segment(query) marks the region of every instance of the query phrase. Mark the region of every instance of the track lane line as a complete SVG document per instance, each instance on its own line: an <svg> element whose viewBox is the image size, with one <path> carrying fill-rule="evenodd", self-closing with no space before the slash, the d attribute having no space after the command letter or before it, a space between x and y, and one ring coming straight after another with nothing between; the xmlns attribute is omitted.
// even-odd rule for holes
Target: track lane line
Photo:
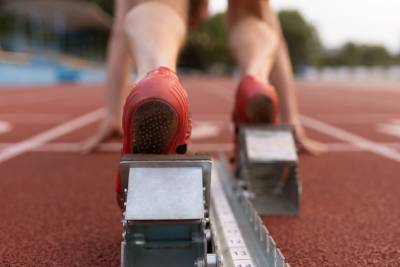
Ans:
<svg viewBox="0 0 400 267"><path fill-rule="evenodd" d="M37 113L1 113L0 118L0 120L7 121L13 124L41 124L60 123L73 118L73 116L65 114L59 114Z"/></svg>
<svg viewBox="0 0 400 267"><path fill-rule="evenodd" d="M361 150L368 151L388 159L398 162L400 161L400 153L393 149L384 145L374 142L370 140L349 132L336 127L321 121L304 115L300 115L302 123L307 127L315 130L328 136L336 138L346 142ZM209 93L219 97L223 99L228 102L232 102L233 98L229 93L232 93L222 88L222 85L217 85L214 83L208 82L204 82L208 86L204 86L204 89L207 89Z"/></svg>
<svg viewBox="0 0 400 267"><path fill-rule="evenodd" d="M23 141L14 144L4 149L0 152L0 164L8 160L40 146L48 142L89 124L97 121L101 119L105 114L105 108L100 108L71 120L38 134L31 137Z"/></svg>
<svg viewBox="0 0 400 267"><path fill-rule="evenodd" d="M316 119L307 116L301 115L301 120L304 125L309 128L317 131L324 134L349 143L364 150L394 161L399 162L400 160L400 153L393 149L384 145L375 142L355 134L349 132L326 123Z"/></svg>
<svg viewBox="0 0 400 267"><path fill-rule="evenodd" d="M82 142L60 142L58 143L50 143L44 144L29 151L36 152L82 152ZM234 148L233 143L224 143L212 142L210 143L193 143L189 144L189 153L221 152L232 152ZM323 143L328 147L328 151L332 153L337 152L365 152L365 149L346 142L347 143ZM98 151L103 152L120 152L122 144L121 142L112 142L108 143L104 143L100 145ZM390 147L397 149L400 149L400 142L388 142L386 143L378 143L378 144ZM0 153L1 150L13 145L13 143L0 143Z"/></svg>
<svg viewBox="0 0 400 267"><path fill-rule="evenodd" d="M82 152L82 143L64 143L50 143L41 145L31 149L30 151L37 152ZM232 143L197 143L193 144L189 144L189 153L203 153L212 151L219 152L228 152L232 151L234 147ZM112 142L110 143L105 143L100 145L98 151L103 152L121 152L122 143L118 142ZM13 146L13 143L0 143L0 152L5 149L9 147Z"/></svg>

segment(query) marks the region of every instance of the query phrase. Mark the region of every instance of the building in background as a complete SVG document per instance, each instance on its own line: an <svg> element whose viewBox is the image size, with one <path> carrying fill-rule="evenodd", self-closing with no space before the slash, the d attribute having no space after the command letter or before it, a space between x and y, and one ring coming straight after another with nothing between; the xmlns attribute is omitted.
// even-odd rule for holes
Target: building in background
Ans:
<svg viewBox="0 0 400 267"><path fill-rule="evenodd" d="M1 28L0 45L3 50L18 52L26 52L36 54L68 54L90 59L99 60L104 58L104 48L107 42L108 33L112 23L112 18L97 5L84 0L3 0L0 4L1 19L3 22Z"/></svg>

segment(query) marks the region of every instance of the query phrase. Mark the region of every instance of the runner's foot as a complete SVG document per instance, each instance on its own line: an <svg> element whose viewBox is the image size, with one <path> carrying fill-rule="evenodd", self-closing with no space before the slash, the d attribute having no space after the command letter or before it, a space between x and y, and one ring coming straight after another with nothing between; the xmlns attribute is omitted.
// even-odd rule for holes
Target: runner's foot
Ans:
<svg viewBox="0 0 400 267"><path fill-rule="evenodd" d="M122 155L129 154L185 154L191 131L191 121L189 117L188 97L186 92L175 73L165 67L161 67L149 73L146 77L135 85L127 98L124 106L122 123L123 129L123 142ZM122 194L121 179L118 172L116 183L116 188L118 200L122 208Z"/></svg>
<svg viewBox="0 0 400 267"><path fill-rule="evenodd" d="M236 128L242 123L258 124L262 123L271 124L275 124L279 123L279 101L278 96L274 87L256 80L253 76L247 75L242 80L239 85L236 93L235 104L233 115L233 118Z"/></svg>
<svg viewBox="0 0 400 267"><path fill-rule="evenodd" d="M238 133L240 124L252 124L256 125L263 124L276 124L280 122L279 113L279 101L278 96L274 87L265 83L263 83L257 80L252 76L246 75L241 81L236 92L234 109L233 114L233 120L235 128L235 149L231 161L234 162L237 154Z"/></svg>

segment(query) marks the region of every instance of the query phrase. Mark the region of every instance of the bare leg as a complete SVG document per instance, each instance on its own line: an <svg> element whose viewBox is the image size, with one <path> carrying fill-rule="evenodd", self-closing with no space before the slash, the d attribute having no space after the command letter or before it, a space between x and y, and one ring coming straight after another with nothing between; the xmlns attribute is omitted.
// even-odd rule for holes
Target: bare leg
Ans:
<svg viewBox="0 0 400 267"><path fill-rule="evenodd" d="M129 51L128 40L123 28L125 16L129 6L128 1L124 0L116 0L116 17L113 26L112 33L108 49L106 89L107 104L110 115L119 119L121 112L121 101L123 98L123 92L129 81L129 76L132 66Z"/></svg>
<svg viewBox="0 0 400 267"><path fill-rule="evenodd" d="M121 120L120 120L123 102L127 93L129 75L132 65L132 61L130 57L127 37L123 29L125 16L129 9L129 1L125 0L115 0L115 18L108 47L107 56L107 74L105 86L107 108L105 117L101 123L100 127L97 133L84 144L83 152L90 152L96 150L103 141L110 138L121 136Z"/></svg>
<svg viewBox="0 0 400 267"><path fill-rule="evenodd" d="M266 20L266 9L270 9L267 1L249 0L229 0L228 18L229 40L230 47L243 75L251 75L263 82L268 82L267 78L271 70L279 43L278 35L272 27Z"/></svg>
<svg viewBox="0 0 400 267"><path fill-rule="evenodd" d="M298 108L295 90L294 78L293 71L290 60L289 55L282 31L281 30L280 23L276 15L271 12L272 24L274 28L279 35L280 40L280 44L278 48L276 58L274 63L269 77L272 84L277 88L279 88L279 95L283 102L288 105L281 105L282 111L281 109L282 117L283 121L287 123L292 121L298 118L293 118L293 113L298 113Z"/></svg>
<svg viewBox="0 0 400 267"><path fill-rule="evenodd" d="M285 42L282 35L279 22L270 7L268 1L250 0L229 0L228 21L228 25L230 36L230 46L243 75L252 75L260 81L270 82L269 77L276 87L281 101L281 110L283 122L293 124L295 129L295 136L300 148L307 152L315 154L324 150L322 145L308 138L300 122L297 102L294 85L293 73Z"/></svg>
<svg viewBox="0 0 400 267"><path fill-rule="evenodd" d="M129 39L133 56L137 66L138 75L137 79L139 80L145 77L148 72L162 66L167 67L175 71L176 69L176 63L179 51L185 39L186 33L186 23L188 7L188 0L179 0L171 1L162 0L158 1L145 1L135 6L127 15L125 22L125 29Z"/></svg>
<svg viewBox="0 0 400 267"><path fill-rule="evenodd" d="M322 144L308 138L300 121L298 104L296 94L293 71L289 56L289 53L283 35L278 17L271 11L269 16L271 19L273 27L279 35L280 41L275 61L270 74L270 81L278 90L281 101L281 113L283 122L294 125L297 141L301 150L313 154L319 154L325 151L326 147Z"/></svg>
<svg viewBox="0 0 400 267"><path fill-rule="evenodd" d="M83 151L88 152L95 151L103 141L112 137L121 135L121 116L123 103L130 90L128 85L129 75L132 66L132 62L129 51L129 43L131 47L138 72L138 79L144 78L147 72L160 66L166 66L173 70L176 70L176 62L179 50L185 38L188 6L188 0L160 0L156 1L140 0L116 0L115 5L116 14L109 45L107 64L106 96L107 98L107 111L106 116L102 122L97 133L84 144Z"/></svg>

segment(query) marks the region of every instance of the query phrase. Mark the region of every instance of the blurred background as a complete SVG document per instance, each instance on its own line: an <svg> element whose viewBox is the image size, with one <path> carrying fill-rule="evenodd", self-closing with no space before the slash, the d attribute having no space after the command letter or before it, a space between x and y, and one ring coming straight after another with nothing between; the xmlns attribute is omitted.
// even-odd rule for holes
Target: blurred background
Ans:
<svg viewBox="0 0 400 267"><path fill-rule="evenodd" d="M118 120L110 119L104 108L106 103L110 106L113 98L104 94L105 62L109 35L113 20L113 0L0 0L0 266L119 266L121 246L121 213L115 202L114 179L121 150ZM302 205L300 216L269 216L262 219L291 266L400 266L400 14L400 0L269 0L279 16L296 76L296 91L301 113L300 118L309 138L323 143L329 151L318 157L300 156L299 172L302 183ZM210 0L209 20L188 34L188 41L179 58L179 71L189 75L180 76L190 98L190 108L193 120L190 153L217 155L223 153L229 156L234 150L234 128L230 120L233 106L238 71L228 49L224 24L227 0ZM99 136L107 139L99 148L100 153L82 154L88 143Z"/></svg>
<svg viewBox="0 0 400 267"><path fill-rule="evenodd" d="M333 81L377 81L395 82L400 80L400 17L396 13L400 8L400 2L396 0L337 0L334 4L316 0L272 0L272 4L278 13L297 77L304 80ZM0 5L0 85L27 84L50 84L60 82L103 82L105 75L105 61L107 44L113 17L113 1L109 0L1 0ZM224 29L224 13L227 3L223 0L210 0L210 19L195 30L189 33L187 44L180 57L179 66L182 71L193 73L210 73L224 75L236 73L235 65L227 47L226 36Z"/></svg>

